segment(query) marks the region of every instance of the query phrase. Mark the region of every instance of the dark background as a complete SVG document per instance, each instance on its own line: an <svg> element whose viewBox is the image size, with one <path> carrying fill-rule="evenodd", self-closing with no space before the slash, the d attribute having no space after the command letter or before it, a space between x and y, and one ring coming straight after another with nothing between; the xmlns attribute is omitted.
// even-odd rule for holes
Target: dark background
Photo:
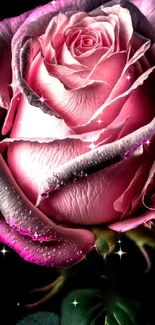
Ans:
<svg viewBox="0 0 155 325"><path fill-rule="evenodd" d="M9 248L5 246L8 251L5 256L0 252L0 324L4 324L14 325L27 314L40 310L46 310L54 312L59 312L62 300L65 295L72 290L78 288L99 288L106 292L112 292L130 297L140 302L149 325L155 325L154 311L155 307L155 252L148 248L148 251L152 262L152 266L149 273L145 273L146 266L145 261L135 245L131 242L122 237L122 249L129 254L123 255L121 262L117 255L113 254L109 257L106 263L95 252L90 254L86 260L74 267L71 273L72 274L67 283L57 296L48 302L34 309L26 309L25 304L36 302L42 295L30 292L32 289L46 285L53 281L58 274L58 271L52 269L31 264L25 261ZM5 8L1 4L0 16L0 20L9 17L16 16L39 5L48 3L45 1L31 1L30 3L15 0L7 3ZM4 245L0 245L1 250ZM106 278L102 277L104 274Z"/></svg>

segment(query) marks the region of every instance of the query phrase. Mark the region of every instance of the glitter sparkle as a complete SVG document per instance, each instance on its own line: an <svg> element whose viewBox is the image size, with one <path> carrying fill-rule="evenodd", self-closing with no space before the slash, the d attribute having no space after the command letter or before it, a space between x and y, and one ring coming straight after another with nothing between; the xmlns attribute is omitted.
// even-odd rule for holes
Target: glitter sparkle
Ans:
<svg viewBox="0 0 155 325"><path fill-rule="evenodd" d="M99 124L103 123L101 122L103 121L99 118L100 119L96 122Z"/></svg>
<svg viewBox="0 0 155 325"><path fill-rule="evenodd" d="M126 77L129 81L131 78L131 76L129 75Z"/></svg>
<svg viewBox="0 0 155 325"><path fill-rule="evenodd" d="M92 150L96 148L95 144L92 142L88 147Z"/></svg>
<svg viewBox="0 0 155 325"><path fill-rule="evenodd" d="M120 258L121 261L122 255L126 254L126 252L122 251L121 246L119 250L120 251L115 252L115 254L117 254Z"/></svg>
<svg viewBox="0 0 155 325"><path fill-rule="evenodd" d="M45 102L45 99L42 95L39 100L42 104Z"/></svg>
<svg viewBox="0 0 155 325"><path fill-rule="evenodd" d="M75 307L80 303L75 299L72 303Z"/></svg>
<svg viewBox="0 0 155 325"><path fill-rule="evenodd" d="M34 234L35 239L36 238L37 239L39 235L38 234L36 231Z"/></svg>
<svg viewBox="0 0 155 325"><path fill-rule="evenodd" d="M5 247L4 245L2 250L0 250L0 251L3 255L4 257L8 251L9 253L9 251L5 249Z"/></svg>

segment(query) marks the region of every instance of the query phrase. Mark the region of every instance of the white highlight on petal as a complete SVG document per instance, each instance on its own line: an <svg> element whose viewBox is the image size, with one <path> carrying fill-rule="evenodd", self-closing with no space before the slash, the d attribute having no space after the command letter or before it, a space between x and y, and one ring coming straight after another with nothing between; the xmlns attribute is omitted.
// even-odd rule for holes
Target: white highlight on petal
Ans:
<svg viewBox="0 0 155 325"><path fill-rule="evenodd" d="M88 147L92 150L96 148L96 146L93 142L88 146L86 147Z"/></svg>

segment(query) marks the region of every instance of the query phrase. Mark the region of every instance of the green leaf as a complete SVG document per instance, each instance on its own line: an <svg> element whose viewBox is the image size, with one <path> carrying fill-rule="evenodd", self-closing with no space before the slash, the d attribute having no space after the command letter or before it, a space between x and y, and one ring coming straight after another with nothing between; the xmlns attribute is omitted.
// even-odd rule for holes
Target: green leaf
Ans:
<svg viewBox="0 0 155 325"><path fill-rule="evenodd" d="M113 299L111 303L110 302L110 307L105 319L105 325L145 325L146 323L143 318L141 309L140 308L135 302L126 298L116 297L118 298Z"/></svg>
<svg viewBox="0 0 155 325"><path fill-rule="evenodd" d="M61 325L96 325L96 323L95 319L102 314L103 310L103 299L100 295L100 291L98 290L84 289L80 289L72 292L68 294L66 298L64 300L62 306L61 321ZM76 306L72 303L75 301L77 302Z"/></svg>
<svg viewBox="0 0 155 325"><path fill-rule="evenodd" d="M108 229L102 228L93 228L92 230L96 237L96 241L95 243L97 251L102 255L105 260L107 256L114 251L116 244L116 236L117 236L116 232L113 231Z"/></svg>
<svg viewBox="0 0 155 325"><path fill-rule="evenodd" d="M16 324L17 325L59 325L59 317L53 313L47 312L38 312L27 316Z"/></svg>

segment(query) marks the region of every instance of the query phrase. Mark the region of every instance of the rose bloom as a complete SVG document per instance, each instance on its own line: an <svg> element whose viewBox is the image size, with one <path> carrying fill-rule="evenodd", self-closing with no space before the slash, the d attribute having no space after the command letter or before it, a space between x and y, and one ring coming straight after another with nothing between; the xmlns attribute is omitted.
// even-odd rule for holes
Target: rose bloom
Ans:
<svg viewBox="0 0 155 325"><path fill-rule="evenodd" d="M115 1L107 2L103 0L56 0L17 17L3 20L0 24L0 92L1 143L0 170L0 241L7 244L28 261L42 265L57 267L68 266L80 260L94 247L96 238L92 227L104 227L118 232L123 232L148 222L155 217L154 209L155 169L154 155L155 143L154 137L155 127L155 72L155 7L152 0Z"/></svg>

